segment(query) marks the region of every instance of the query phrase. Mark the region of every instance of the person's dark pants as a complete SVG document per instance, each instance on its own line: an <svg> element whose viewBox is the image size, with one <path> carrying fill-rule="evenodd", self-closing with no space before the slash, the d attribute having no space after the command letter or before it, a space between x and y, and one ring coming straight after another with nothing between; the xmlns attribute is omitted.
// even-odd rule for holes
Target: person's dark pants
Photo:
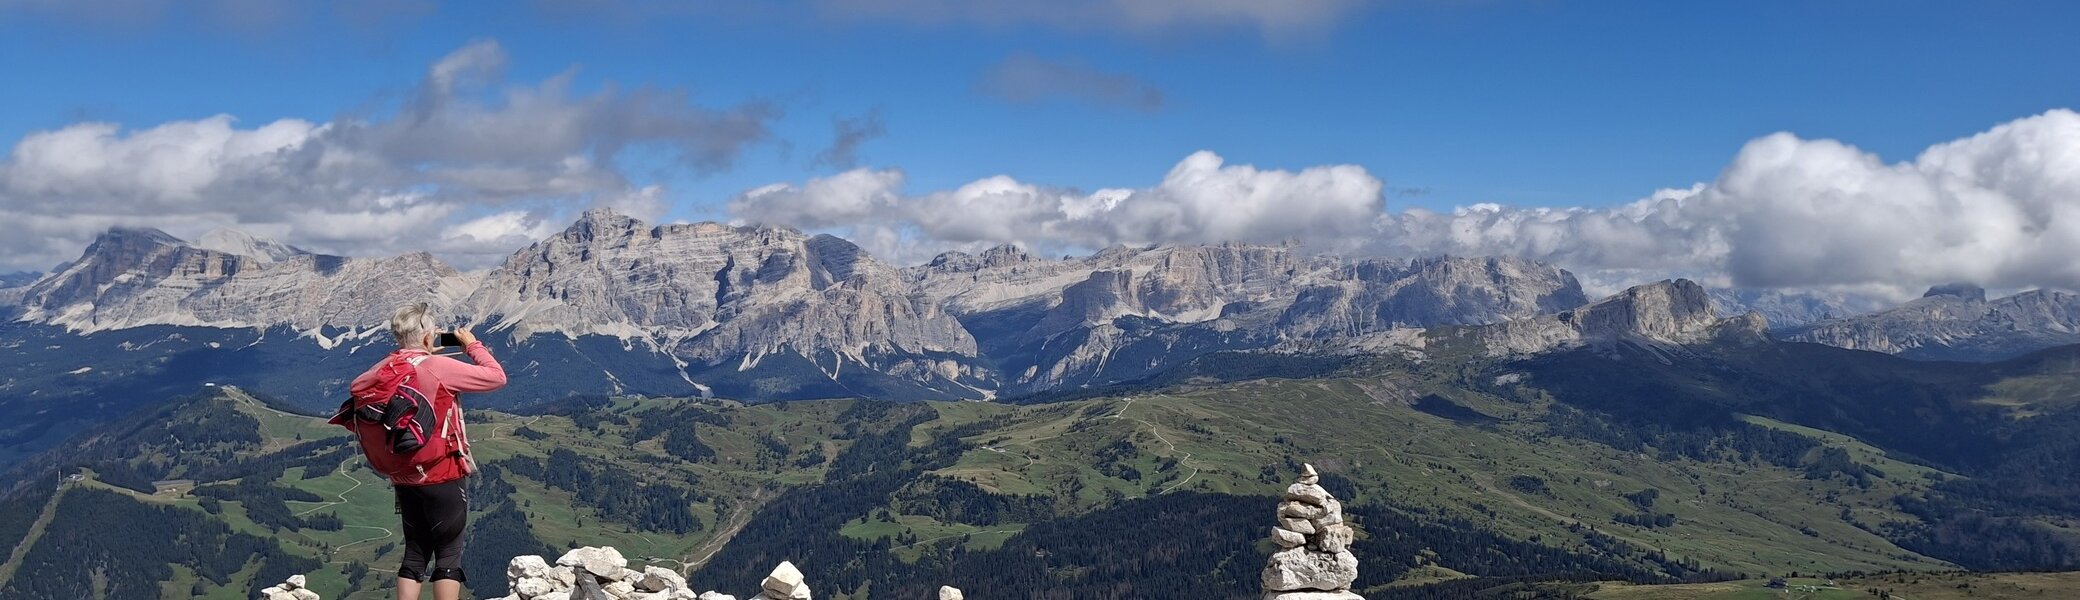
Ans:
<svg viewBox="0 0 2080 600"><path fill-rule="evenodd" d="M394 485L405 541L403 558L397 577L416 581L435 580L466 581L461 565L468 508L466 478L445 483L425 486Z"/></svg>

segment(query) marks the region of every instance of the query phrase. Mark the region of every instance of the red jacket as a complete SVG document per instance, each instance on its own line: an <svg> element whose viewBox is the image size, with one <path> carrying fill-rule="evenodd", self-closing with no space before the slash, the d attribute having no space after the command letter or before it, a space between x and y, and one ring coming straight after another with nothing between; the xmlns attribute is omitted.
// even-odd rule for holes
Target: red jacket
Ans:
<svg viewBox="0 0 2080 600"><path fill-rule="evenodd" d="M419 389L438 389L440 395L459 406L459 393L494 391L504 386L508 379L502 367L481 342L474 342L465 346L464 351L474 364L467 363L445 356L429 356L419 362L416 368ZM379 369L396 358L429 354L423 349L401 349L386 356L352 382L349 393L357 397L382 391L375 389L380 383ZM392 482L396 485L430 485L449 482L467 475L470 467L459 460L447 460L428 472L425 480L414 482Z"/></svg>

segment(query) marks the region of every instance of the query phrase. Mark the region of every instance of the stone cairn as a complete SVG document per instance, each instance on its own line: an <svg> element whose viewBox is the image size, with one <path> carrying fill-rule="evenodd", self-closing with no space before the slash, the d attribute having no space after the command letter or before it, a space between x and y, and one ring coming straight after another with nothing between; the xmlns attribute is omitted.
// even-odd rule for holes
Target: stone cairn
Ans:
<svg viewBox="0 0 2080 600"><path fill-rule="evenodd" d="M652 566L639 571L628 567L628 561L613 547L582 547L568 552L556 560L553 566L541 556L529 555L516 557L510 561L506 573L511 593L504 600L716 600L710 596L693 592L683 577L673 570Z"/></svg>
<svg viewBox="0 0 2080 600"><path fill-rule="evenodd" d="M1282 549L1271 555L1261 576L1264 600L1363 600L1362 596L1350 592L1350 586L1357 577L1357 559L1347 548L1354 538L1354 530L1344 522L1340 503L1325 489L1319 485L1319 475L1311 465L1303 465L1303 473L1296 483L1288 487L1277 509L1277 525L1271 529L1272 539Z"/></svg>
<svg viewBox="0 0 2080 600"><path fill-rule="evenodd" d="M507 576L511 594L499 600L737 600L736 596L710 591L694 593L685 578L672 570L650 565L639 571L629 568L627 560L613 547L583 547L571 551L556 560L553 567L540 555L517 556L508 563ZM801 571L789 562L782 562L762 582L758 593L750 596L750 600L812 600L812 594ZM943 586L938 593L939 600L963 600L960 590ZM317 600L314 596L294 600ZM289 600L269 597L263 600Z"/></svg>
<svg viewBox="0 0 2080 600"><path fill-rule="evenodd" d="M289 576L283 583L260 590L259 600L321 600L320 595L306 588L306 578L303 574Z"/></svg>

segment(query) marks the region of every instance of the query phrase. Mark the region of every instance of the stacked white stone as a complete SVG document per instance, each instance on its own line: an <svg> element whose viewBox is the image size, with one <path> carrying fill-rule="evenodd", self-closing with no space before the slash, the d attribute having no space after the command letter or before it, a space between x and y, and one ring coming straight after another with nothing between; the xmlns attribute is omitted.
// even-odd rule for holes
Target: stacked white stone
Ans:
<svg viewBox="0 0 2080 600"><path fill-rule="evenodd" d="M613 547L582 547L566 553L552 566L540 556L530 555L516 557L509 562L507 576L511 593L502 600L592 600L579 593L579 576L588 576L610 600L714 600L692 592L684 578L672 570L654 566L638 570L628 568L628 561Z"/></svg>
<svg viewBox="0 0 2080 600"><path fill-rule="evenodd" d="M1364 600L1349 590L1357 575L1357 560L1348 548L1354 537L1354 530L1344 522L1340 503L1325 489L1319 485L1319 475L1310 464L1303 466L1303 476L1286 490L1277 512L1277 525L1272 528L1272 539L1281 549L1270 557L1261 577L1265 600Z"/></svg>
<svg viewBox="0 0 2080 600"><path fill-rule="evenodd" d="M811 592L809 586L805 583L803 574L790 562L783 561L763 580L761 592L754 600L811 600Z"/></svg>
<svg viewBox="0 0 2080 600"><path fill-rule="evenodd" d="M964 600L964 595L960 589L949 586L942 586L938 592L938 600Z"/></svg>
<svg viewBox="0 0 2080 600"><path fill-rule="evenodd" d="M303 574L289 576L284 583L269 587L261 590L259 600L321 600L320 595L304 587L306 583L306 578Z"/></svg>

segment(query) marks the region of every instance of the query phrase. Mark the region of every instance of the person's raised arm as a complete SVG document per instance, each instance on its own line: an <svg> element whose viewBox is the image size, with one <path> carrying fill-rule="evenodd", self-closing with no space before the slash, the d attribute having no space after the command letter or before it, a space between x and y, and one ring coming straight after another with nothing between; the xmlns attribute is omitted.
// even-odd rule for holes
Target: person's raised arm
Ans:
<svg viewBox="0 0 2080 600"><path fill-rule="evenodd" d="M462 344L464 351L474 364L450 360L445 361L437 374L443 385L456 392L486 392L499 389L507 383L507 377L502 367L483 344L470 331L458 329L454 334Z"/></svg>

